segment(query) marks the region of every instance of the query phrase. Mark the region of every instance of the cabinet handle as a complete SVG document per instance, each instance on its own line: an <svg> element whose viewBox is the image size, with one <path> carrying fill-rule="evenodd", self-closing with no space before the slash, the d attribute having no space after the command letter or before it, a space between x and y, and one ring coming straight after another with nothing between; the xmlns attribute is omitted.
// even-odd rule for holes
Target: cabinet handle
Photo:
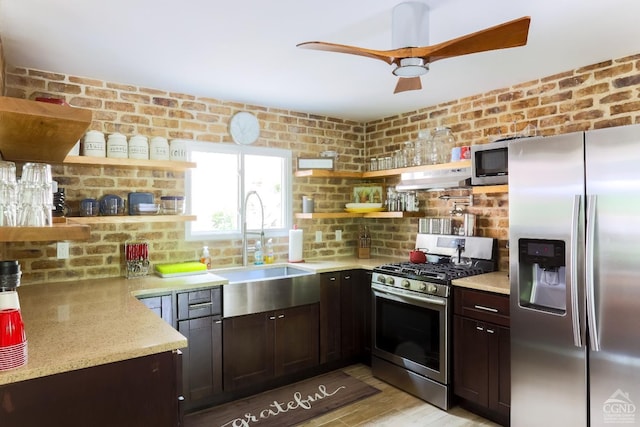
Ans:
<svg viewBox="0 0 640 427"><path fill-rule="evenodd" d="M274 316L270 316L269 318L270 320L274 320L277 318Z"/></svg>
<svg viewBox="0 0 640 427"><path fill-rule="evenodd" d="M180 395L179 397L178 395L178 401L182 402L183 401L185 400L184 396Z"/></svg>
<svg viewBox="0 0 640 427"><path fill-rule="evenodd" d="M222 322L222 320L219 320L215 321L215 324L221 324Z"/></svg>
<svg viewBox="0 0 640 427"><path fill-rule="evenodd" d="M344 279L347 280L351 279L351 276L345 276Z"/></svg>
<svg viewBox="0 0 640 427"><path fill-rule="evenodd" d="M481 326L476 326L476 328L478 331L482 331L485 329Z"/></svg>
<svg viewBox="0 0 640 427"><path fill-rule="evenodd" d="M474 305L474 308L477 309L487 311L494 313L498 313L499 311L499 310L494 308L482 306L480 305Z"/></svg>
<svg viewBox="0 0 640 427"><path fill-rule="evenodd" d="M491 334L495 333L495 331L491 329L487 329L486 332Z"/></svg>
<svg viewBox="0 0 640 427"><path fill-rule="evenodd" d="M207 307L212 305L214 303L212 302L208 302L204 303L189 304L189 309L195 309Z"/></svg>
<svg viewBox="0 0 640 427"><path fill-rule="evenodd" d="M285 315L283 314L279 315L278 316L279 320L280 319L285 317Z"/></svg>
<svg viewBox="0 0 640 427"><path fill-rule="evenodd" d="M329 280L331 281L335 281L336 279L336 277L330 277Z"/></svg>

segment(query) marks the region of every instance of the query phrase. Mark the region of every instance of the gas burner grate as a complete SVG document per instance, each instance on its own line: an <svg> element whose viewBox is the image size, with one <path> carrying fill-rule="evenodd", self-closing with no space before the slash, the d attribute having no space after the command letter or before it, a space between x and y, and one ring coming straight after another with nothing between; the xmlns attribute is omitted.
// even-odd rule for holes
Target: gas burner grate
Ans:
<svg viewBox="0 0 640 427"><path fill-rule="evenodd" d="M409 277L413 277L419 280L427 280L431 279L444 280L451 280L464 277L486 273L484 269L476 266L468 267L457 266L445 263L434 263L418 264L407 262L404 263L390 264L380 266L376 268L376 271L392 273Z"/></svg>

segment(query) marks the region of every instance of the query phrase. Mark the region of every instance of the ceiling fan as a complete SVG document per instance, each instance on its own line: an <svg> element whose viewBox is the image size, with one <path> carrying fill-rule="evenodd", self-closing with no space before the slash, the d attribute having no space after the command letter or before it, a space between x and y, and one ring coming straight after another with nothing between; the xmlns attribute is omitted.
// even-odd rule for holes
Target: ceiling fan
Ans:
<svg viewBox="0 0 640 427"><path fill-rule="evenodd" d="M443 59L474 53L520 46L527 44L530 17L523 17L430 46L428 44L428 5L417 2L403 2L394 7L392 13L392 44L394 48L390 50L376 50L352 46L316 41L300 43L296 47L358 55L380 60L395 66L392 73L400 78L393 93L422 89L420 76L428 72L430 63Z"/></svg>

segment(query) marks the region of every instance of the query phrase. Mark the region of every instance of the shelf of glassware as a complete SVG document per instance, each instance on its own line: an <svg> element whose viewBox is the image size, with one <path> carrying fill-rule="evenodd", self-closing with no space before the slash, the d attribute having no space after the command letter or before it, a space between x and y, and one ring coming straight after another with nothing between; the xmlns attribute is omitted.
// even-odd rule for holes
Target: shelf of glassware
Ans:
<svg viewBox="0 0 640 427"><path fill-rule="evenodd" d="M471 160L462 161L430 165L425 165L402 168L388 169L376 171L357 172L353 171L345 171L323 170L318 169L300 170L295 172L296 177L331 178L357 179L374 178L381 178L398 176L404 173L419 172L432 170L451 169L455 169L471 167Z"/></svg>
<svg viewBox="0 0 640 427"><path fill-rule="evenodd" d="M89 225L68 223L55 223L49 227L0 227L0 242L24 242L57 241L72 240L76 241L83 240L88 240L90 237L90 229Z"/></svg>
<svg viewBox="0 0 640 427"><path fill-rule="evenodd" d="M397 211L390 212L385 211L381 212L356 213L352 212L334 212L312 213L295 213L295 219L333 219L356 218L403 218L418 217L424 214L420 212L395 212Z"/></svg>
<svg viewBox="0 0 640 427"><path fill-rule="evenodd" d="M71 224L81 224L85 225L94 224L115 224L138 223L161 222L180 222L195 221L198 217L195 215L109 215L105 216L79 217L71 217L67 218L67 222Z"/></svg>
<svg viewBox="0 0 640 427"><path fill-rule="evenodd" d="M138 168L164 170L184 170L197 167L196 162L157 160L143 160L132 159L83 156L68 156L64 159L63 164L76 165L99 166L131 167Z"/></svg>

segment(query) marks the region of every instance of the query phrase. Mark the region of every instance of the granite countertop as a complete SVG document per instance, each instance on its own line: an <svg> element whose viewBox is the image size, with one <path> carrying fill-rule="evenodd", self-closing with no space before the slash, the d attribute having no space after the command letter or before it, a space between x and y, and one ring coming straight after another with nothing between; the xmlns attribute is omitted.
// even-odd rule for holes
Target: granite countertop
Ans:
<svg viewBox="0 0 640 427"><path fill-rule="evenodd" d="M20 286L18 291L28 344L28 362L25 366L0 372L0 385L21 381L182 348L187 346L187 339L141 303L136 297L166 294L178 290L185 290L224 285L228 281L214 274L206 274L166 278L151 276L133 279L117 278L63 282ZM328 261L309 261L292 265L318 273L359 268L370 269L392 260L386 258L359 259L352 257Z"/></svg>
<svg viewBox="0 0 640 427"><path fill-rule="evenodd" d="M215 274L217 268L206 274L168 278L153 276L133 279L117 278L63 282L20 286L18 290L28 343L28 363L22 367L0 372L0 385L21 381L187 347L187 339L141 303L136 297L166 294L178 290L189 290L224 285L228 281ZM398 258L378 257L364 259L347 257L328 260L308 260L304 263L286 264L318 273L356 269L370 270L379 265L407 260ZM455 280L454 285L506 294L510 291L505 271L486 274Z"/></svg>
<svg viewBox="0 0 640 427"><path fill-rule="evenodd" d="M507 295L510 295L510 285L508 276L506 271L499 271L479 275L471 276L453 280L452 283L455 286L491 292Z"/></svg>

